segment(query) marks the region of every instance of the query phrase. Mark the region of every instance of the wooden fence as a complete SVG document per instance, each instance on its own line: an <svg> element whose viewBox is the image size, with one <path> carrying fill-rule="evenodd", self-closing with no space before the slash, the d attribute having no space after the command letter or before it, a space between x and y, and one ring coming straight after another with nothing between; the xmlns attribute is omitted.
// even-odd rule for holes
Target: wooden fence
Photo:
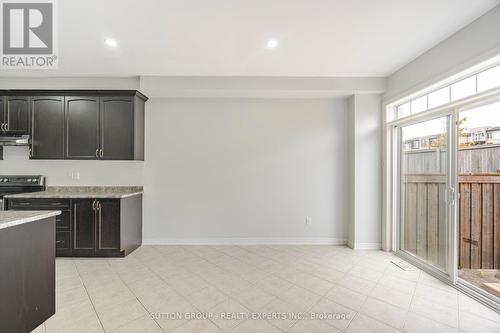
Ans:
<svg viewBox="0 0 500 333"><path fill-rule="evenodd" d="M459 176L459 268L486 269L500 269L500 174L465 174ZM447 267L446 256L448 240L448 232L447 205L445 201L446 189L445 175L440 174L406 174L403 180L404 203L405 208L404 249L437 266L443 268Z"/></svg>
<svg viewBox="0 0 500 333"><path fill-rule="evenodd" d="M497 173L500 169L500 145L484 145L465 148L458 149L457 160L458 174L472 173L476 174L485 173ZM439 173L446 171L446 159L447 149L423 149L425 150L407 151L404 152L404 159L405 171L412 174L431 173Z"/></svg>

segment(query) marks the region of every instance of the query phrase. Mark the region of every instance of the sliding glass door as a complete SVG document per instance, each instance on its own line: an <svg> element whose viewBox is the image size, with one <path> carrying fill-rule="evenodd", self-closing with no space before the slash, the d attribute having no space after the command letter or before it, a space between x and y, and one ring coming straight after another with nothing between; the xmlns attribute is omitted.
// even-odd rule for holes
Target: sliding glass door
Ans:
<svg viewBox="0 0 500 333"><path fill-rule="evenodd" d="M452 279L453 242L450 237L453 233L452 220L454 200L450 163L452 159L452 142L450 138L454 131L451 125L453 116L451 114L437 118L416 122L412 122L398 127L399 149L399 192L399 251L403 252L409 259L426 266Z"/></svg>

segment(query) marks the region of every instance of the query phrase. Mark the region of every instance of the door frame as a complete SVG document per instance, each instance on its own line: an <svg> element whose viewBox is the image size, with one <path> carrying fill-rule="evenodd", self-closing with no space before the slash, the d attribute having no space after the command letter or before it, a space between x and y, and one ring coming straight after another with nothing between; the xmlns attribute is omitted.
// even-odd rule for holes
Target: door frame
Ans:
<svg viewBox="0 0 500 333"><path fill-rule="evenodd" d="M393 154L395 157L394 161L396 164L394 167L393 182L395 185L396 191L393 197L393 202L396 208L394 216L397 220L393 223L394 245L395 253L419 268L424 268L432 273L440 279L450 283L455 283L456 275L453 268L453 264L455 259L456 237L455 217L456 207L456 168L455 144L454 140L456 131L454 125L456 122L456 113L452 110L448 109L441 112L432 114L416 119L405 119L400 121L394 128L396 137ZM448 238L446 254L447 267L444 271L415 256L400 249L401 233L404 223L402 223L401 186L402 167L401 165L402 139L401 132L403 127L409 126L428 121L439 119L440 118L446 118L447 129L446 130L447 139L446 188L446 196L448 232Z"/></svg>
<svg viewBox="0 0 500 333"><path fill-rule="evenodd" d="M454 245L450 249L454 250L448 258L452 274L448 276L424 262L399 250L399 232L398 228L399 218L399 195L400 164L399 156L398 127L453 113L454 124L451 128L453 135L449 134L449 148L453 147L451 162L453 176L449 184L457 190L458 186L457 162L458 142L456 121L460 112L477 107L500 101L500 87L488 91L429 110L406 118L385 123L385 127L383 159L385 163L384 170L384 186L383 190L384 206L384 220L385 240L383 244L383 248L396 254L414 265L471 297L500 313L500 305L494 296L485 292L465 281L458 278L458 244L457 240L458 232L458 191L455 190L454 196L455 204L449 216L453 218L451 226L452 231L449 236ZM385 110L388 104L384 104L383 110Z"/></svg>

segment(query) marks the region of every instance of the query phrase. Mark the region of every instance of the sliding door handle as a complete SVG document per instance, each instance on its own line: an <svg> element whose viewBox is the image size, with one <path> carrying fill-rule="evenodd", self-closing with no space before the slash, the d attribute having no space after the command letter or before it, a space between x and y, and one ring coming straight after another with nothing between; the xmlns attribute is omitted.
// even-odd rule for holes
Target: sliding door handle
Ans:
<svg viewBox="0 0 500 333"><path fill-rule="evenodd" d="M449 203L447 204L454 205L455 203L455 188L451 187L450 186L447 190L446 195L446 201Z"/></svg>

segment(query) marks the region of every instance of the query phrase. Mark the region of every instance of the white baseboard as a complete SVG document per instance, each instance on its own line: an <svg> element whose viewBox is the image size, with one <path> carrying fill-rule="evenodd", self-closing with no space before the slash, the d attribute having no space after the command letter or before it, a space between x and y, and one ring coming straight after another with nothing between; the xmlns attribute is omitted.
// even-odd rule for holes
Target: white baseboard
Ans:
<svg viewBox="0 0 500 333"><path fill-rule="evenodd" d="M355 243L354 246L348 246L356 250L380 250L382 244L380 243Z"/></svg>
<svg viewBox="0 0 500 333"><path fill-rule="evenodd" d="M143 245L346 245L346 239L332 238L145 238L143 241Z"/></svg>

